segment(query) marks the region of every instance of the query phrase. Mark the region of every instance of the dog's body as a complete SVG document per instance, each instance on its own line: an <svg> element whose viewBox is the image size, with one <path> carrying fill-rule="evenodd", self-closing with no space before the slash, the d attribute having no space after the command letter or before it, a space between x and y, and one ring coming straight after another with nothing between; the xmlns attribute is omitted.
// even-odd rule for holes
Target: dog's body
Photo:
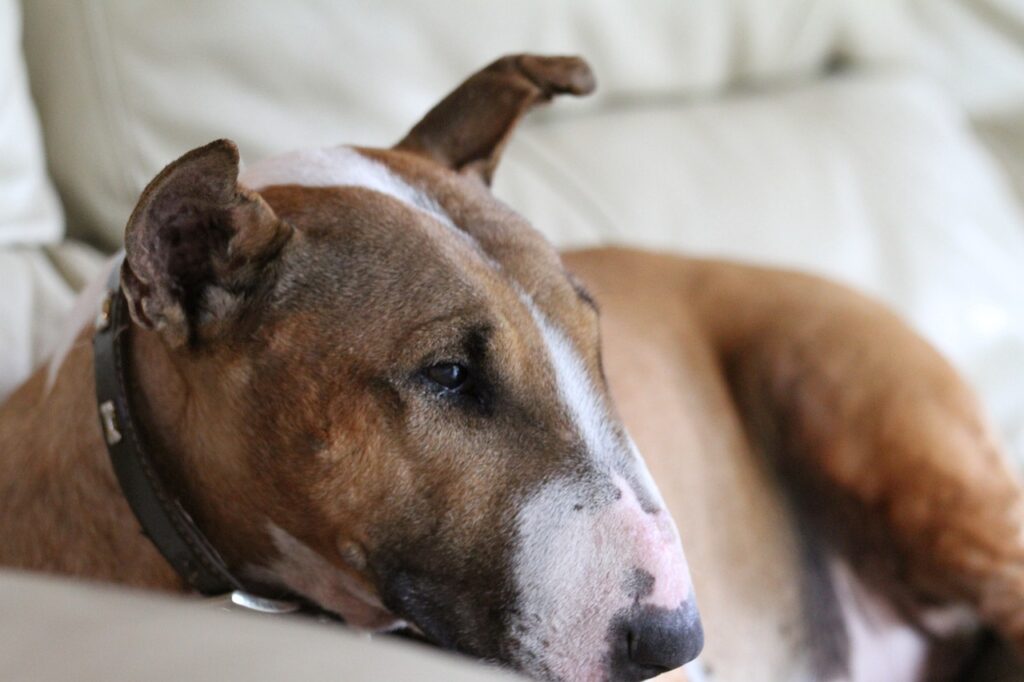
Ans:
<svg viewBox="0 0 1024 682"><path fill-rule="evenodd" d="M602 303L606 372L624 418L681 528L708 636L704 659L721 680L929 680L954 678L974 645L978 621L998 626L1020 646L1021 592L1008 587L1021 578L1020 491L967 389L939 355L878 304L814 277L738 265L619 251L567 254L565 263L591 286Z"/></svg>
<svg viewBox="0 0 1024 682"><path fill-rule="evenodd" d="M263 584L280 584L365 627L386 628L407 621L437 642L547 678L638 679L692 659L700 645L687 568L658 495L615 417L614 400L682 531L709 636L704 662L717 680L920 680L955 674L981 625L1024 650L1024 497L964 384L935 352L877 304L810 277L736 265L616 250L567 253L563 262L600 300L601 318L543 240L490 196L485 186L512 124L534 100L589 88L579 62L518 58L499 61L453 92L392 151L339 148L291 155L259 164L239 177L231 148L217 143L185 156L154 180L129 223L122 287L133 316L134 392L169 483L232 567ZM140 531L111 471L96 416L89 328L56 364L51 387L43 368L0 411L0 510L5 540L0 563L175 591L186 587ZM184 228L202 248L181 247Z"/></svg>

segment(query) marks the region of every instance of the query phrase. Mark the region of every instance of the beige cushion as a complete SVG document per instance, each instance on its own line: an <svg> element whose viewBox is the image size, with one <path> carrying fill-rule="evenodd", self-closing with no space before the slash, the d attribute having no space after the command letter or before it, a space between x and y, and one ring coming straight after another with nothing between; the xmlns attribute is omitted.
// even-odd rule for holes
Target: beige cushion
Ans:
<svg viewBox="0 0 1024 682"><path fill-rule="evenodd" d="M57 241L62 233L62 216L55 194L47 176L38 123L29 92L25 67L20 47L20 19L19 6L17 0L0 0L0 247L13 244L39 244Z"/></svg>
<svg viewBox="0 0 1024 682"><path fill-rule="evenodd" d="M986 117L983 121L978 122L977 127L980 137L1002 164L1016 191L1019 201L1024 205L1024 104L1020 109L997 116Z"/></svg>
<svg viewBox="0 0 1024 682"><path fill-rule="evenodd" d="M106 682L112 680L189 681L242 680L246 682L285 680L364 682L383 680L421 680L425 682L509 682L515 678L436 650L406 645L390 638L359 635L335 624L321 625L299 616L265 616L225 612L209 604L197 606L195 600L175 599L103 586L92 586L35 575L0 570L0 678L10 680Z"/></svg>
<svg viewBox="0 0 1024 682"><path fill-rule="evenodd" d="M61 328L72 303L74 292L53 267L45 252L40 249L23 247L0 249L0 270L3 280L3 287L0 291L0 349L4 350L0 358L0 401L29 375L31 371L40 361Z"/></svg>
<svg viewBox="0 0 1024 682"><path fill-rule="evenodd" d="M28 375L33 366L43 357L49 341L62 324L73 297L73 291L41 246L59 241L63 232L63 219L56 195L48 178L38 122L30 96L25 66L20 47L20 6L15 0L0 0L0 350L0 400Z"/></svg>
<svg viewBox="0 0 1024 682"><path fill-rule="evenodd" d="M52 247L0 247L0 350L0 401L25 380L37 366L69 337L68 318L75 301L76 292L100 273L105 258L91 247L71 240Z"/></svg>

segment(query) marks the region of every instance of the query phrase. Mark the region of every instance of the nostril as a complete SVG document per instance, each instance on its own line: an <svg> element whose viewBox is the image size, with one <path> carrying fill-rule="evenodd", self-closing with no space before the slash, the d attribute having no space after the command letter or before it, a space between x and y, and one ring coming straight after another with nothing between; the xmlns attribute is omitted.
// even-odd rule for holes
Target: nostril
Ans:
<svg viewBox="0 0 1024 682"><path fill-rule="evenodd" d="M674 656L668 656L669 652L658 647L656 640L664 639L659 637L650 637L650 633L641 641L640 635L631 629L627 636L627 643L628 659L638 673L652 677L669 671L677 667L666 662L665 658L674 658Z"/></svg>
<svg viewBox="0 0 1024 682"><path fill-rule="evenodd" d="M632 629L627 631L627 655L630 660L635 660L636 656L636 645L637 639L636 635Z"/></svg>
<svg viewBox="0 0 1024 682"><path fill-rule="evenodd" d="M624 641L620 639L620 659L613 662L612 678L618 680L640 680L655 676L682 666L697 657L703 646L703 632L698 613L692 602L687 602L674 610L657 607L651 605L635 607L619 621L619 637L625 634Z"/></svg>
<svg viewBox="0 0 1024 682"><path fill-rule="evenodd" d="M639 672L649 676L655 676L672 670L676 666L671 666L661 661L659 654L651 655L650 647L640 648L641 634L630 628L627 632L627 655L629 660Z"/></svg>

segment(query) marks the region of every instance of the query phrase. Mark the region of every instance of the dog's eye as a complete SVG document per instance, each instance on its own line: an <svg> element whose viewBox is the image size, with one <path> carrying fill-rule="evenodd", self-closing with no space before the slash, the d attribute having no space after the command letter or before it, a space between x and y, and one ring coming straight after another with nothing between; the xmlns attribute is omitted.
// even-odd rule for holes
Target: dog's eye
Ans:
<svg viewBox="0 0 1024 682"><path fill-rule="evenodd" d="M469 375L469 370L464 366L460 364L447 362L442 362L428 367L423 370L423 374L428 380L449 391L458 391L465 387L467 383Z"/></svg>

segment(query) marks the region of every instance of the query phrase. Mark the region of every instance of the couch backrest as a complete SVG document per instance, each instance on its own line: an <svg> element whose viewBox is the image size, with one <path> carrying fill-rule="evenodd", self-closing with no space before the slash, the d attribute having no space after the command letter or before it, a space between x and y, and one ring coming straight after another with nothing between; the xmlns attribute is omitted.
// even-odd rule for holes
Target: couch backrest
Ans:
<svg viewBox="0 0 1024 682"><path fill-rule="evenodd" d="M50 151L51 167L70 213L71 233L113 249L119 242L124 221L143 184L172 158L215 137L228 136L239 142L245 159L255 159L283 150L335 142L390 144L457 80L504 52L527 51L582 53L593 63L602 85L591 102L561 103L550 117L691 98L728 87L811 77L839 64L913 63L945 79L974 106L996 106L1003 98L1024 98L1024 79L1013 80L1011 65L1024 63L1000 38L1008 21L985 10L989 2L864 2L860 0L701 0L686 2L595 0L528 0L512 3L483 3L470 0L415 4L396 0L304 0L282 4L218 0L167 3L163 0L35 0L25 3L27 52ZM946 57L959 54L975 67L968 79L960 62Z"/></svg>

